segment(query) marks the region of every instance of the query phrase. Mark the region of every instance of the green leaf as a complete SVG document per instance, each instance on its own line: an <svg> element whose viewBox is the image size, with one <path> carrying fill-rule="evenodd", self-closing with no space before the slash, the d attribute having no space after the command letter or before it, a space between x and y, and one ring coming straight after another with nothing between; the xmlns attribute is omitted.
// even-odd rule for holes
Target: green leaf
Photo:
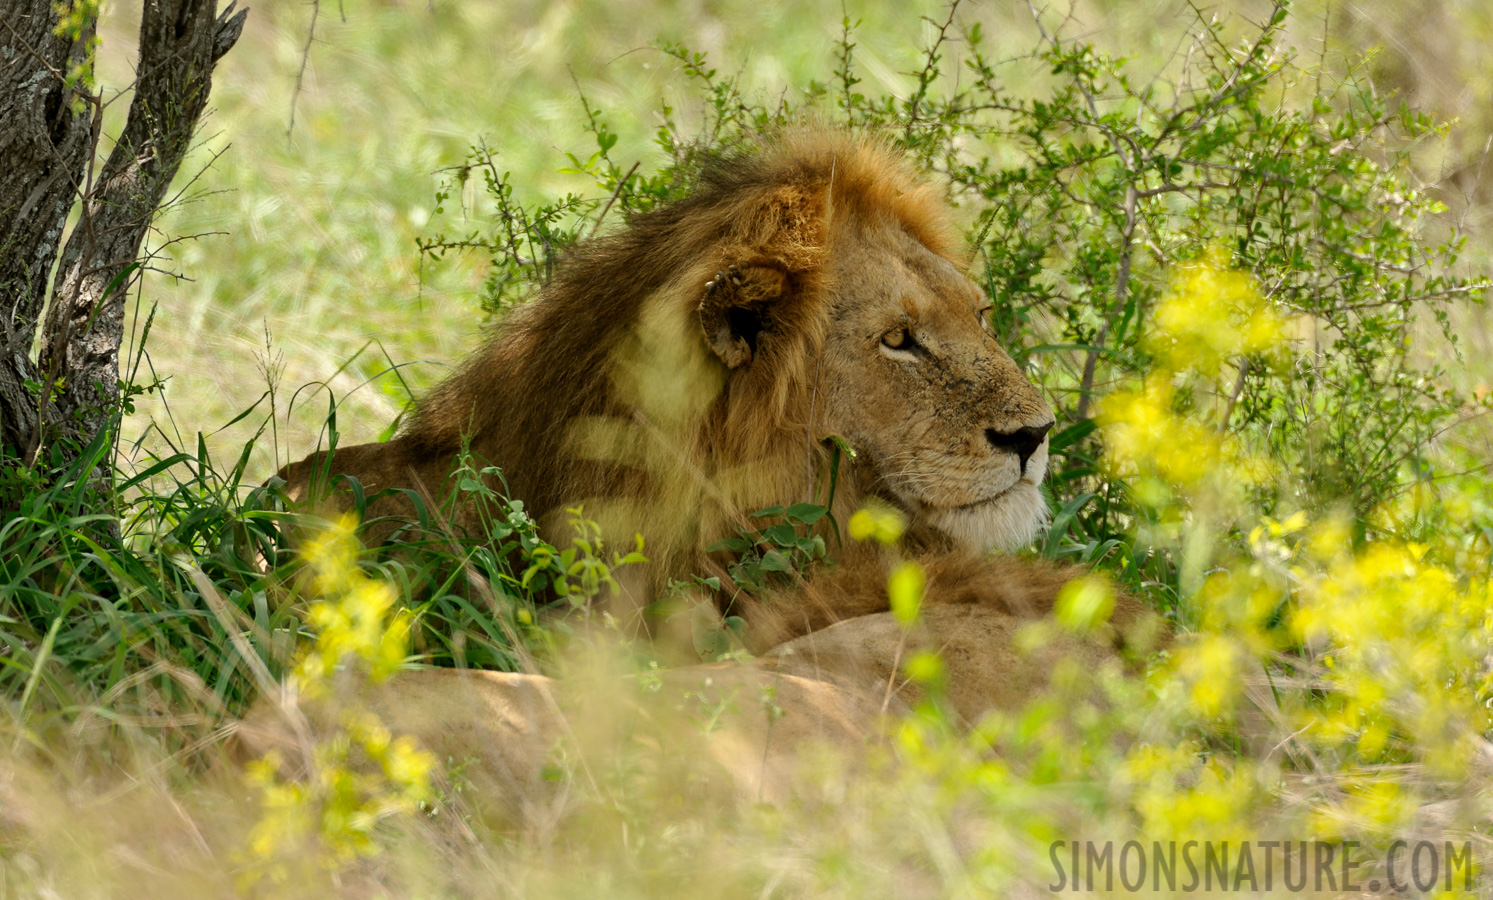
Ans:
<svg viewBox="0 0 1493 900"><path fill-rule="evenodd" d="M792 567L787 559L780 551L773 549L764 553L759 564L761 570L768 572L786 572L791 571Z"/></svg>
<svg viewBox="0 0 1493 900"><path fill-rule="evenodd" d="M793 525L785 523L780 523L764 530L761 534L761 540L782 547L794 546L798 536Z"/></svg>
<svg viewBox="0 0 1493 900"><path fill-rule="evenodd" d="M1092 434L1098 428L1098 421L1092 418L1087 418L1065 428L1049 437L1049 453L1057 453L1075 444Z"/></svg>
<svg viewBox="0 0 1493 900"><path fill-rule="evenodd" d="M812 525L825 515L829 511L826 507L810 503L799 503L788 507L785 513L786 518L805 525Z"/></svg>
<svg viewBox="0 0 1493 900"><path fill-rule="evenodd" d="M1049 557L1055 556L1060 545L1082 508L1099 495L1093 492L1082 493L1068 501L1054 517L1049 527L1041 555Z"/></svg>
<svg viewBox="0 0 1493 900"><path fill-rule="evenodd" d="M755 543L748 539L739 537L724 539L713 544L706 548L707 553L725 552L744 553L753 547Z"/></svg>

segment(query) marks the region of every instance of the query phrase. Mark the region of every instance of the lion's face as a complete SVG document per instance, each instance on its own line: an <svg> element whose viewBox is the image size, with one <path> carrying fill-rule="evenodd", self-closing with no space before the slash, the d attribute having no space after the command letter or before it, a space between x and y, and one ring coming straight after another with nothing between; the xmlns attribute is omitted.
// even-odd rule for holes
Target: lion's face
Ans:
<svg viewBox="0 0 1493 900"><path fill-rule="evenodd" d="M1012 548L1029 542L1048 514L1038 488L1048 462L1047 434L1055 420L1047 405L988 330L988 300L955 266L920 243L894 222L861 226L836 237L830 283L831 310L817 385L823 396L816 430L846 438L875 473L871 491L885 496L920 521L976 549Z"/></svg>

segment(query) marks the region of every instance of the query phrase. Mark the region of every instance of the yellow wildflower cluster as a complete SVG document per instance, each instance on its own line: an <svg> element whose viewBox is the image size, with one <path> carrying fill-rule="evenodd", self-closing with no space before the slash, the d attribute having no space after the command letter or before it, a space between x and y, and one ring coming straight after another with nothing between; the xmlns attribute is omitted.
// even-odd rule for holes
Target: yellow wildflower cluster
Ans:
<svg viewBox="0 0 1493 900"><path fill-rule="evenodd" d="M318 848L322 854L311 856L327 868L339 868L359 858L376 855L375 829L379 822L391 816L413 814L429 796L434 757L405 735L395 739L374 715L364 713L347 715L340 732L315 746L310 775L303 781L284 780L280 774L284 761L276 751L248 766L248 781L261 790L262 816L250 833L250 853L259 866L251 872L282 881L288 874L287 859L305 859L307 848Z"/></svg>
<svg viewBox="0 0 1493 900"><path fill-rule="evenodd" d="M1148 679L1161 716L1206 739L1166 743L1139 742L1126 752L1121 770L1143 833L1158 837L1243 838L1255 812L1277 801L1284 767L1304 767L1326 788L1306 806L1305 825L1318 837L1392 833L1441 786L1470 776L1493 728L1493 594L1484 575L1439 564L1423 544L1354 535L1350 523L1336 516L1262 518L1237 550L1226 547L1211 527L1251 515L1238 486L1269 475L1268 469L1223 433L1230 404L1225 387L1238 380L1245 358L1283 348L1286 332L1246 275L1227 272L1215 257L1182 269L1154 317L1155 330L1145 341L1158 365L1142 385L1101 405L1110 462L1171 525L1185 565L1192 539L1207 543L1195 580L1183 579L1180 603L1195 631L1178 635ZM1076 582L1059 602L1059 617L1079 623L1100 595ZM1265 756L1218 752L1222 746L1265 740Z"/></svg>
<svg viewBox="0 0 1493 900"><path fill-rule="evenodd" d="M1194 371L1208 378L1226 377L1227 365L1240 355L1263 353L1277 348L1285 333L1284 324L1264 299L1252 274L1229 269L1225 253L1216 249L1200 261L1177 268L1168 291L1152 314L1153 329L1147 334L1146 347L1152 355L1158 371L1176 373Z"/></svg>
<svg viewBox="0 0 1493 900"><path fill-rule="evenodd" d="M375 827L390 816L412 814L430 794L430 776L436 760L408 737L394 738L375 715L351 706L341 711L338 729L315 744L304 779L283 779L284 759L275 751L250 766L247 777L261 792L262 816L250 834L250 881L266 876L275 882L289 877L288 863L313 861L332 870L377 852ZM308 620L317 630L316 640L303 650L292 680L301 697L325 697L334 674L383 680L404 662L408 649L410 617L404 610L393 611L395 594L391 586L368 577L356 564L360 548L355 533L356 519L349 515L337 520L304 547L303 554L313 573L313 588L320 598L308 610Z"/></svg>
<svg viewBox="0 0 1493 900"><path fill-rule="evenodd" d="M885 546L891 546L900 540L906 528L906 519L901 513L887 506L881 505L868 505L854 513L848 523L848 529L851 537L858 541L874 540Z"/></svg>
<svg viewBox="0 0 1493 900"><path fill-rule="evenodd" d="M1277 348L1284 334L1284 321L1270 309L1250 275L1229 270L1218 253L1181 268L1153 314L1153 329L1142 342L1155 361L1151 372L1138 387L1108 396L1099 406L1099 421L1105 430L1109 467L1130 482L1142 503L1162 510L1174 499L1195 504L1202 497L1231 497L1237 488L1270 477L1273 469L1264 458L1250 453L1226 430L1238 380L1246 372L1242 359Z"/></svg>
<svg viewBox="0 0 1493 900"><path fill-rule="evenodd" d="M1252 813L1263 799L1253 766L1243 760L1227 760L1205 753L1195 741L1170 746L1141 742L1126 757L1120 771L1121 779L1134 791L1132 802L1139 815L1142 832L1149 838L1178 841L1231 841L1237 843L1251 838L1247 827Z"/></svg>
<svg viewBox="0 0 1493 900"><path fill-rule="evenodd" d="M1306 818L1310 833L1323 838L1396 834L1430 798L1476 777L1488 734L1493 733L1493 673L1486 664L1493 650L1493 595L1485 578L1462 578L1427 559L1425 546L1383 539L1354 550L1344 523L1333 518L1314 525L1300 514L1282 523L1267 519L1249 535L1249 555L1213 572L1190 602L1200 610L1199 631L1179 638L1152 680L1161 708L1218 734L1268 735L1275 766L1287 760L1310 768L1320 783L1334 785L1313 801ZM1204 830L1193 796L1205 786L1217 811L1267 803L1280 781L1246 757L1232 758L1211 784L1201 776L1220 759L1196 748L1167 764L1175 772L1158 775L1157 749L1144 745L1130 752L1128 763L1139 774L1133 801L1149 832L1176 833L1183 826Z"/></svg>
<svg viewBox="0 0 1493 900"><path fill-rule="evenodd" d="M893 565L888 577L887 587L890 611L905 630L915 627L920 619L927 582L926 570L916 560L902 559ZM906 531L906 517L896 510L881 504L870 504L854 513L848 523L849 534L856 541L872 540L886 547L895 547ZM919 651L909 654L903 665L906 675L913 681L922 685L936 695L941 690L945 672L941 658L935 653Z"/></svg>
<svg viewBox="0 0 1493 900"><path fill-rule="evenodd" d="M919 618L926 582L926 573L920 564L912 560L903 560L894 565L887 581L891 612L904 627L912 627ZM850 537L858 541L873 540L884 546L893 547L899 542L906 529L906 518L899 512L884 505L875 504L866 506L854 513L848 523Z"/></svg>
<svg viewBox="0 0 1493 900"><path fill-rule="evenodd" d="M1109 582L1100 576L1090 575L1072 580L1061 589L1057 598L1054 611L1059 623L1078 633L1089 633L1108 622L1114 610L1115 602L1113 590Z"/></svg>
<svg viewBox="0 0 1493 900"><path fill-rule="evenodd" d="M349 660L361 661L374 681L383 680L406 660L411 619L407 611L400 610L391 615L397 594L391 585L371 579L356 565L360 548L355 532L357 519L345 514L317 537L308 542L302 554L314 572L313 589L320 598L308 609L308 620L318 631L317 641L305 650L295 670L300 692L312 697L319 694L340 663Z"/></svg>
<svg viewBox="0 0 1493 900"><path fill-rule="evenodd" d="M1424 545L1385 541L1372 543L1354 554L1341 541L1342 525L1329 522L1304 536L1293 560L1298 582L1289 622L1293 639L1320 652L1320 679L1331 691L1319 712L1300 724L1307 734L1328 743L1351 746L1361 763L1402 759L1406 750L1441 774L1460 772L1484 744L1483 736L1493 729L1493 714L1486 705L1493 697L1493 674L1486 663L1493 648L1493 595L1485 578L1459 579L1454 573L1426 560Z"/></svg>

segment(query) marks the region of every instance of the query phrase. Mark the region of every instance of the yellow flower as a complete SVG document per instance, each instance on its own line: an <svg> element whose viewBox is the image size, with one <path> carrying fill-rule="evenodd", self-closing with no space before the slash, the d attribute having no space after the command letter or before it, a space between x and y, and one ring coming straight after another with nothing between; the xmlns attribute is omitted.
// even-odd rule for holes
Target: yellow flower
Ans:
<svg viewBox="0 0 1493 900"><path fill-rule="evenodd" d="M893 570L888 580L888 592L891 610L898 621L905 626L910 625L916 621L919 615L926 584L926 575L921 565L914 561L905 561L898 564Z"/></svg>
<svg viewBox="0 0 1493 900"><path fill-rule="evenodd" d="M898 511L886 506L876 505L864 507L853 514L848 524L848 530L853 540L862 541L873 539L884 545L894 544L902 537L906 527L905 517Z"/></svg>
<svg viewBox="0 0 1493 900"><path fill-rule="evenodd" d="M1058 619L1063 625L1079 633L1086 633L1108 622L1114 610L1115 602L1113 590L1104 578L1092 575L1072 580L1064 585L1058 595L1055 611Z"/></svg>

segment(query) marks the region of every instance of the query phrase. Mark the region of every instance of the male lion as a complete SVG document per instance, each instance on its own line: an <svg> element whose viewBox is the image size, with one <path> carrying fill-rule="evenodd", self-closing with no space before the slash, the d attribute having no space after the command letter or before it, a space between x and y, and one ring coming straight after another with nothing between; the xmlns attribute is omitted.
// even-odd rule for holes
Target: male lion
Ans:
<svg viewBox="0 0 1493 900"><path fill-rule="evenodd" d="M934 190L916 183L889 148L836 133L804 132L779 138L755 153L710 164L690 197L632 219L624 229L572 252L535 301L509 314L493 337L423 403L396 439L317 454L282 471L292 499L305 500L327 476L354 475L368 491L399 487L444 497L453 462L466 445L478 464L500 466L512 495L522 499L555 541L566 539L565 509L581 506L615 540L643 533L652 563L646 584L630 586L635 603L648 602L673 578L723 571L706 548L735 532L752 510L829 497L838 523L870 501L898 509L910 524L902 548L923 560L930 574L928 603L972 603L1025 616L1044 613L1071 572L1036 563L986 559L990 550L1020 547L1042 526L1047 512L1038 485L1046 470L1053 414L989 330L989 301L960 269L944 205ZM722 603L747 613L751 644L760 649L840 620L885 609L886 550L848 541L833 546L836 569L760 603L725 596ZM391 494L371 507L374 514L400 511L403 495ZM480 517L468 506L458 523L474 529Z"/></svg>
<svg viewBox="0 0 1493 900"><path fill-rule="evenodd" d="M832 545L836 562L767 598L726 597L723 604L746 616L753 662L686 666L666 671L651 690L629 690L625 678L553 681L537 674L410 672L356 700L446 758L475 760L483 796L512 813L543 797L545 757L558 736L591 728L600 748L628 746L692 703L710 707L707 748L748 796L788 791L797 750L811 741L850 747L919 691L901 677L901 663L919 645L942 652L948 707L970 721L992 708L1019 706L1042 689L1048 666L1066 654L1085 672L1103 672L1116 663L1105 641L1063 639L1037 654L1019 652L1016 631L1048 610L1073 570L988 554L1028 542L1046 518L1038 486L1047 466L1051 411L989 331L988 302L957 264L943 204L882 146L816 131L782 137L754 154L712 164L691 197L633 219L624 230L573 252L535 302L510 314L494 337L418 408L410 425L394 440L314 455L282 472L293 499L315 499L328 475L354 475L366 489L404 488L437 499L463 446L483 465L496 465L555 541L565 539L565 510L579 505L615 539L645 534L652 571L630 589L637 604L658 596L669 579L725 571L710 547L764 507L827 499L842 524L867 502L898 509L909 525L899 548L852 542ZM922 614L913 628L887 614L886 578L893 560L911 556L927 574ZM238 740L251 755L297 743L268 699L244 722ZM401 512L402 493L374 502L375 514ZM677 745L657 762L665 776L681 763ZM459 509L458 525L480 527L480 509ZM1135 617L1137 605L1120 597L1115 622Z"/></svg>

